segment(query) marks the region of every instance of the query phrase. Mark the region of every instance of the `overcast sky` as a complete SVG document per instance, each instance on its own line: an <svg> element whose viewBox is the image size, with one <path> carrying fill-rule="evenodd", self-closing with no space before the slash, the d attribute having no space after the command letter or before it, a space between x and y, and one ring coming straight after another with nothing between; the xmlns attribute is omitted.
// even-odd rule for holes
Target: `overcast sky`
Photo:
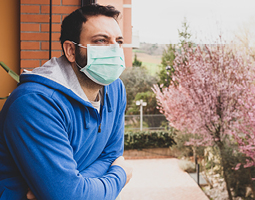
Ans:
<svg viewBox="0 0 255 200"><path fill-rule="evenodd" d="M223 35L224 39L228 40L232 37L234 32L246 21L255 20L255 0L132 0L132 24L134 32L139 30L140 42L155 43L178 43L178 29L180 29L185 16L187 18L193 38L198 43L213 43L220 33ZM252 28L255 33L255 24Z"/></svg>

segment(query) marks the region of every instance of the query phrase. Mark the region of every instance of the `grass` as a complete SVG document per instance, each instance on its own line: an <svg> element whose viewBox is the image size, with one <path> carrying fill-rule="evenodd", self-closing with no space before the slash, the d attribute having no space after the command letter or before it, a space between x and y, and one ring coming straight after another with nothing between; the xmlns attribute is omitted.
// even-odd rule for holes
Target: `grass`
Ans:
<svg viewBox="0 0 255 200"><path fill-rule="evenodd" d="M154 76L160 70L158 66L159 65L161 64L161 56L157 55L151 55L141 52L138 51L140 50L136 50L134 51L133 49L133 61L134 59L135 54L137 55L137 59L140 61L142 61L142 66L143 66L148 70L150 75Z"/></svg>
<svg viewBox="0 0 255 200"><path fill-rule="evenodd" d="M160 69L158 65L158 64L146 62L142 62L142 66L144 66L149 72L149 74L153 76L156 75L157 71L158 73Z"/></svg>

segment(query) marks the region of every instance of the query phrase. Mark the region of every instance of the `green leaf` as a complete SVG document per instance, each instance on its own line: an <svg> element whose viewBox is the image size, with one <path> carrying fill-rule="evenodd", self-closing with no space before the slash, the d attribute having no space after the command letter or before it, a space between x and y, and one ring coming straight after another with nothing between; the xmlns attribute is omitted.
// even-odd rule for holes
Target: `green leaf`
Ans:
<svg viewBox="0 0 255 200"><path fill-rule="evenodd" d="M6 65L2 62L0 62L0 64L5 71L16 81L19 82L19 75L17 74L13 71Z"/></svg>

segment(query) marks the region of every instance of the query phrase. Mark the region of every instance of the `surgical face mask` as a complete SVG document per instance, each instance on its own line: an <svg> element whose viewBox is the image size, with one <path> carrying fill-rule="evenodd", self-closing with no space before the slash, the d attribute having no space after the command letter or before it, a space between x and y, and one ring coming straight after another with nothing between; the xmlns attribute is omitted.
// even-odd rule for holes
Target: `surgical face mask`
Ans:
<svg viewBox="0 0 255 200"><path fill-rule="evenodd" d="M87 48L87 64L85 67L81 67L76 63L77 65L80 69L80 71L87 75L91 80L98 84L103 85L108 85L117 79L125 69L125 63L123 49L119 47L119 44L113 44L105 46L99 46L89 45L88 43L87 47L85 47L80 44L74 43L73 41L73 43L78 45L78 46L83 48Z"/></svg>

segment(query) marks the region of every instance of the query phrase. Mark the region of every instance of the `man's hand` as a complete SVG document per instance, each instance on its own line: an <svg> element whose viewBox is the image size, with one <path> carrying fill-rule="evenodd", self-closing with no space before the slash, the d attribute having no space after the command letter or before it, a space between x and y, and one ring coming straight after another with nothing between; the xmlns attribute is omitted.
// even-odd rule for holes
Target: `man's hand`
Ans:
<svg viewBox="0 0 255 200"><path fill-rule="evenodd" d="M125 160L123 156L121 156L117 158L112 164L112 166L115 165L117 165L123 168L126 174L127 178L125 186L128 182L129 182L132 177L132 173L133 169L132 168Z"/></svg>
<svg viewBox="0 0 255 200"><path fill-rule="evenodd" d="M28 188L27 197L28 200L36 200L36 198L30 189L31 188Z"/></svg>

